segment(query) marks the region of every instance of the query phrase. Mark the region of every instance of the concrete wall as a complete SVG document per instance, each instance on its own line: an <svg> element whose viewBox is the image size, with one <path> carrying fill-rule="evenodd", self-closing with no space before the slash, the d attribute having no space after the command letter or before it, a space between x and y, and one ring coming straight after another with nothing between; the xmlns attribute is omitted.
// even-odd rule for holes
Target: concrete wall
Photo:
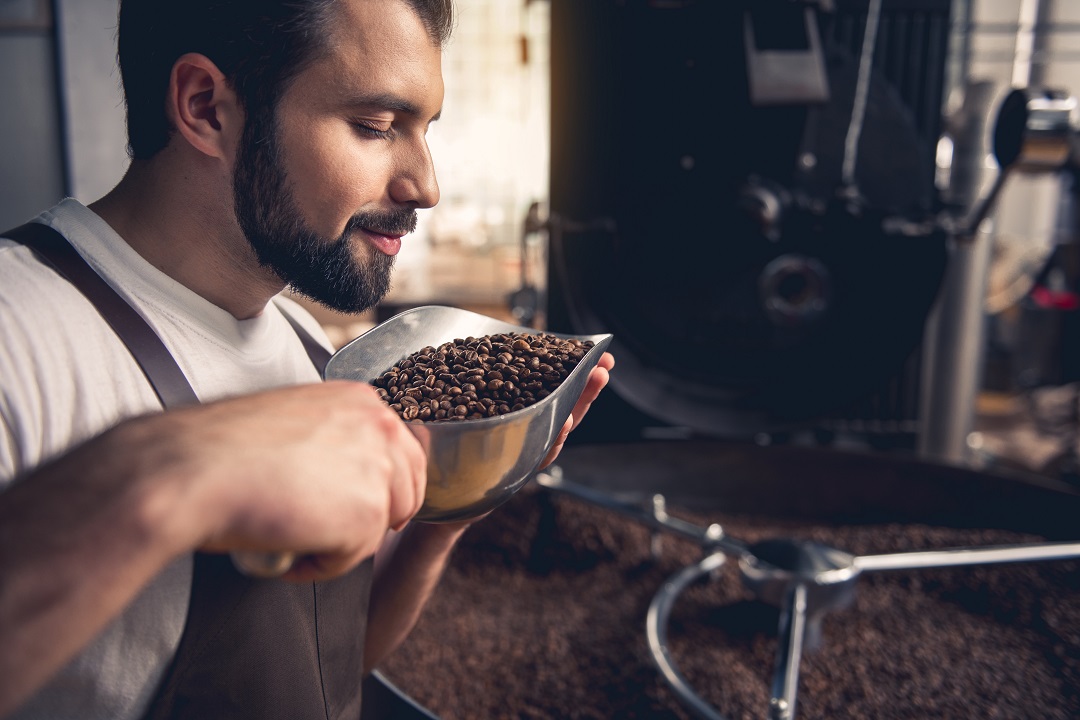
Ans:
<svg viewBox="0 0 1080 720"><path fill-rule="evenodd" d="M14 0L0 6L0 138L0 226L5 229L22 222L68 195L89 203L111 188L126 167L123 108L114 58L114 33L116 21L116 0Z"/></svg>
<svg viewBox="0 0 1080 720"><path fill-rule="evenodd" d="M125 119L119 73L115 60L116 0L58 0L57 30L60 41L60 63L63 81L62 98L65 108L65 125L69 181L68 194L84 202L91 202L109 191L121 177L127 166Z"/></svg>
<svg viewBox="0 0 1080 720"><path fill-rule="evenodd" d="M0 230L22 223L63 196L64 189L64 167L61 149L61 134L51 13L47 4L15 2L0 7L0 139Z"/></svg>

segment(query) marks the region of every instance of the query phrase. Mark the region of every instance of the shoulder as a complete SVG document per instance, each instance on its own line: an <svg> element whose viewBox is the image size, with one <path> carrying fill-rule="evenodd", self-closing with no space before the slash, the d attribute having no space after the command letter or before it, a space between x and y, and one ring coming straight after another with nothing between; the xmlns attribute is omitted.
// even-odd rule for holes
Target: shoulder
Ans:
<svg viewBox="0 0 1080 720"><path fill-rule="evenodd" d="M141 384L138 367L103 318L78 290L39 259L28 248L7 239L0 239L0 321L5 340L0 345L0 413L5 450L0 451L0 476L8 477L35 464L102 429L133 408L141 411L154 398Z"/></svg>
<svg viewBox="0 0 1080 720"><path fill-rule="evenodd" d="M91 310L90 305L74 287L34 253L29 247L10 239L0 237L0 305L6 318L15 314L37 316L57 314L65 315L75 306L82 305Z"/></svg>
<svg viewBox="0 0 1080 720"><path fill-rule="evenodd" d="M91 302L79 290L29 247L20 242L3 236L0 230L0 312L8 339L7 347L33 348L40 351L61 347L66 343L56 343L61 339L70 340L74 336L112 335L106 324ZM57 229L58 224L76 225L80 215L91 212L75 201L68 199L37 216L33 221ZM66 238L91 234L88 230L72 227L59 229Z"/></svg>

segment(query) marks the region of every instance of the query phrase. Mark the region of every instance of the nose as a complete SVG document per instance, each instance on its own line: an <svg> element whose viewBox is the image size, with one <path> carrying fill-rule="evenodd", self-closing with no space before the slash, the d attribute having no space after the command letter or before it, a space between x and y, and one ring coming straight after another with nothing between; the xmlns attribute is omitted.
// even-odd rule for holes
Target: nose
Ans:
<svg viewBox="0 0 1080 720"><path fill-rule="evenodd" d="M398 166L398 170L392 177L389 190L391 197L396 203L416 208L430 208L437 204L440 194L432 158L426 140L419 137L401 157Z"/></svg>

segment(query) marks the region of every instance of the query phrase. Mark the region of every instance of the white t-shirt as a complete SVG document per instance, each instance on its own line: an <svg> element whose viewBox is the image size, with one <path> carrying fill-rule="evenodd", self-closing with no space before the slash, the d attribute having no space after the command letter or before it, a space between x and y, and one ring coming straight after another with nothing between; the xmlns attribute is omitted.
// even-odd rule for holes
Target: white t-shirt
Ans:
<svg viewBox="0 0 1080 720"><path fill-rule="evenodd" d="M126 347L83 295L20 244L0 238L0 320L4 342L0 343L0 490L24 472L130 416L162 410L159 401ZM329 342L316 321L291 300L278 296L258 317L240 321L155 268L127 244L100 217L74 199L67 199L37 218L61 232L100 275L146 318L173 355L202 402L279 386L318 381L319 376L281 307L329 348ZM122 720L141 717L178 646L186 616L192 573L192 557L178 559L147 586L138 598L78 657L12 717L19 718Z"/></svg>

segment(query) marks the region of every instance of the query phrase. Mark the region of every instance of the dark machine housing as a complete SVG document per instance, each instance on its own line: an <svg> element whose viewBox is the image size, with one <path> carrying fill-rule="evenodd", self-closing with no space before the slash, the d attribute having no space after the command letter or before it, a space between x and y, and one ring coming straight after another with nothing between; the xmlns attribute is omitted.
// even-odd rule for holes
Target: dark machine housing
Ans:
<svg viewBox="0 0 1080 720"><path fill-rule="evenodd" d="M799 429L871 428L900 438L913 436L918 415L919 359L924 324L940 288L946 260L946 234L934 220L943 209L935 184L935 151L941 128L951 3L947 0L885 0L873 25L871 62L866 63L868 1L716 0L551 0L552 108L547 326L556 332L614 332L617 372L578 440L621 439L676 432L739 437ZM860 78L860 63L873 70Z"/></svg>

